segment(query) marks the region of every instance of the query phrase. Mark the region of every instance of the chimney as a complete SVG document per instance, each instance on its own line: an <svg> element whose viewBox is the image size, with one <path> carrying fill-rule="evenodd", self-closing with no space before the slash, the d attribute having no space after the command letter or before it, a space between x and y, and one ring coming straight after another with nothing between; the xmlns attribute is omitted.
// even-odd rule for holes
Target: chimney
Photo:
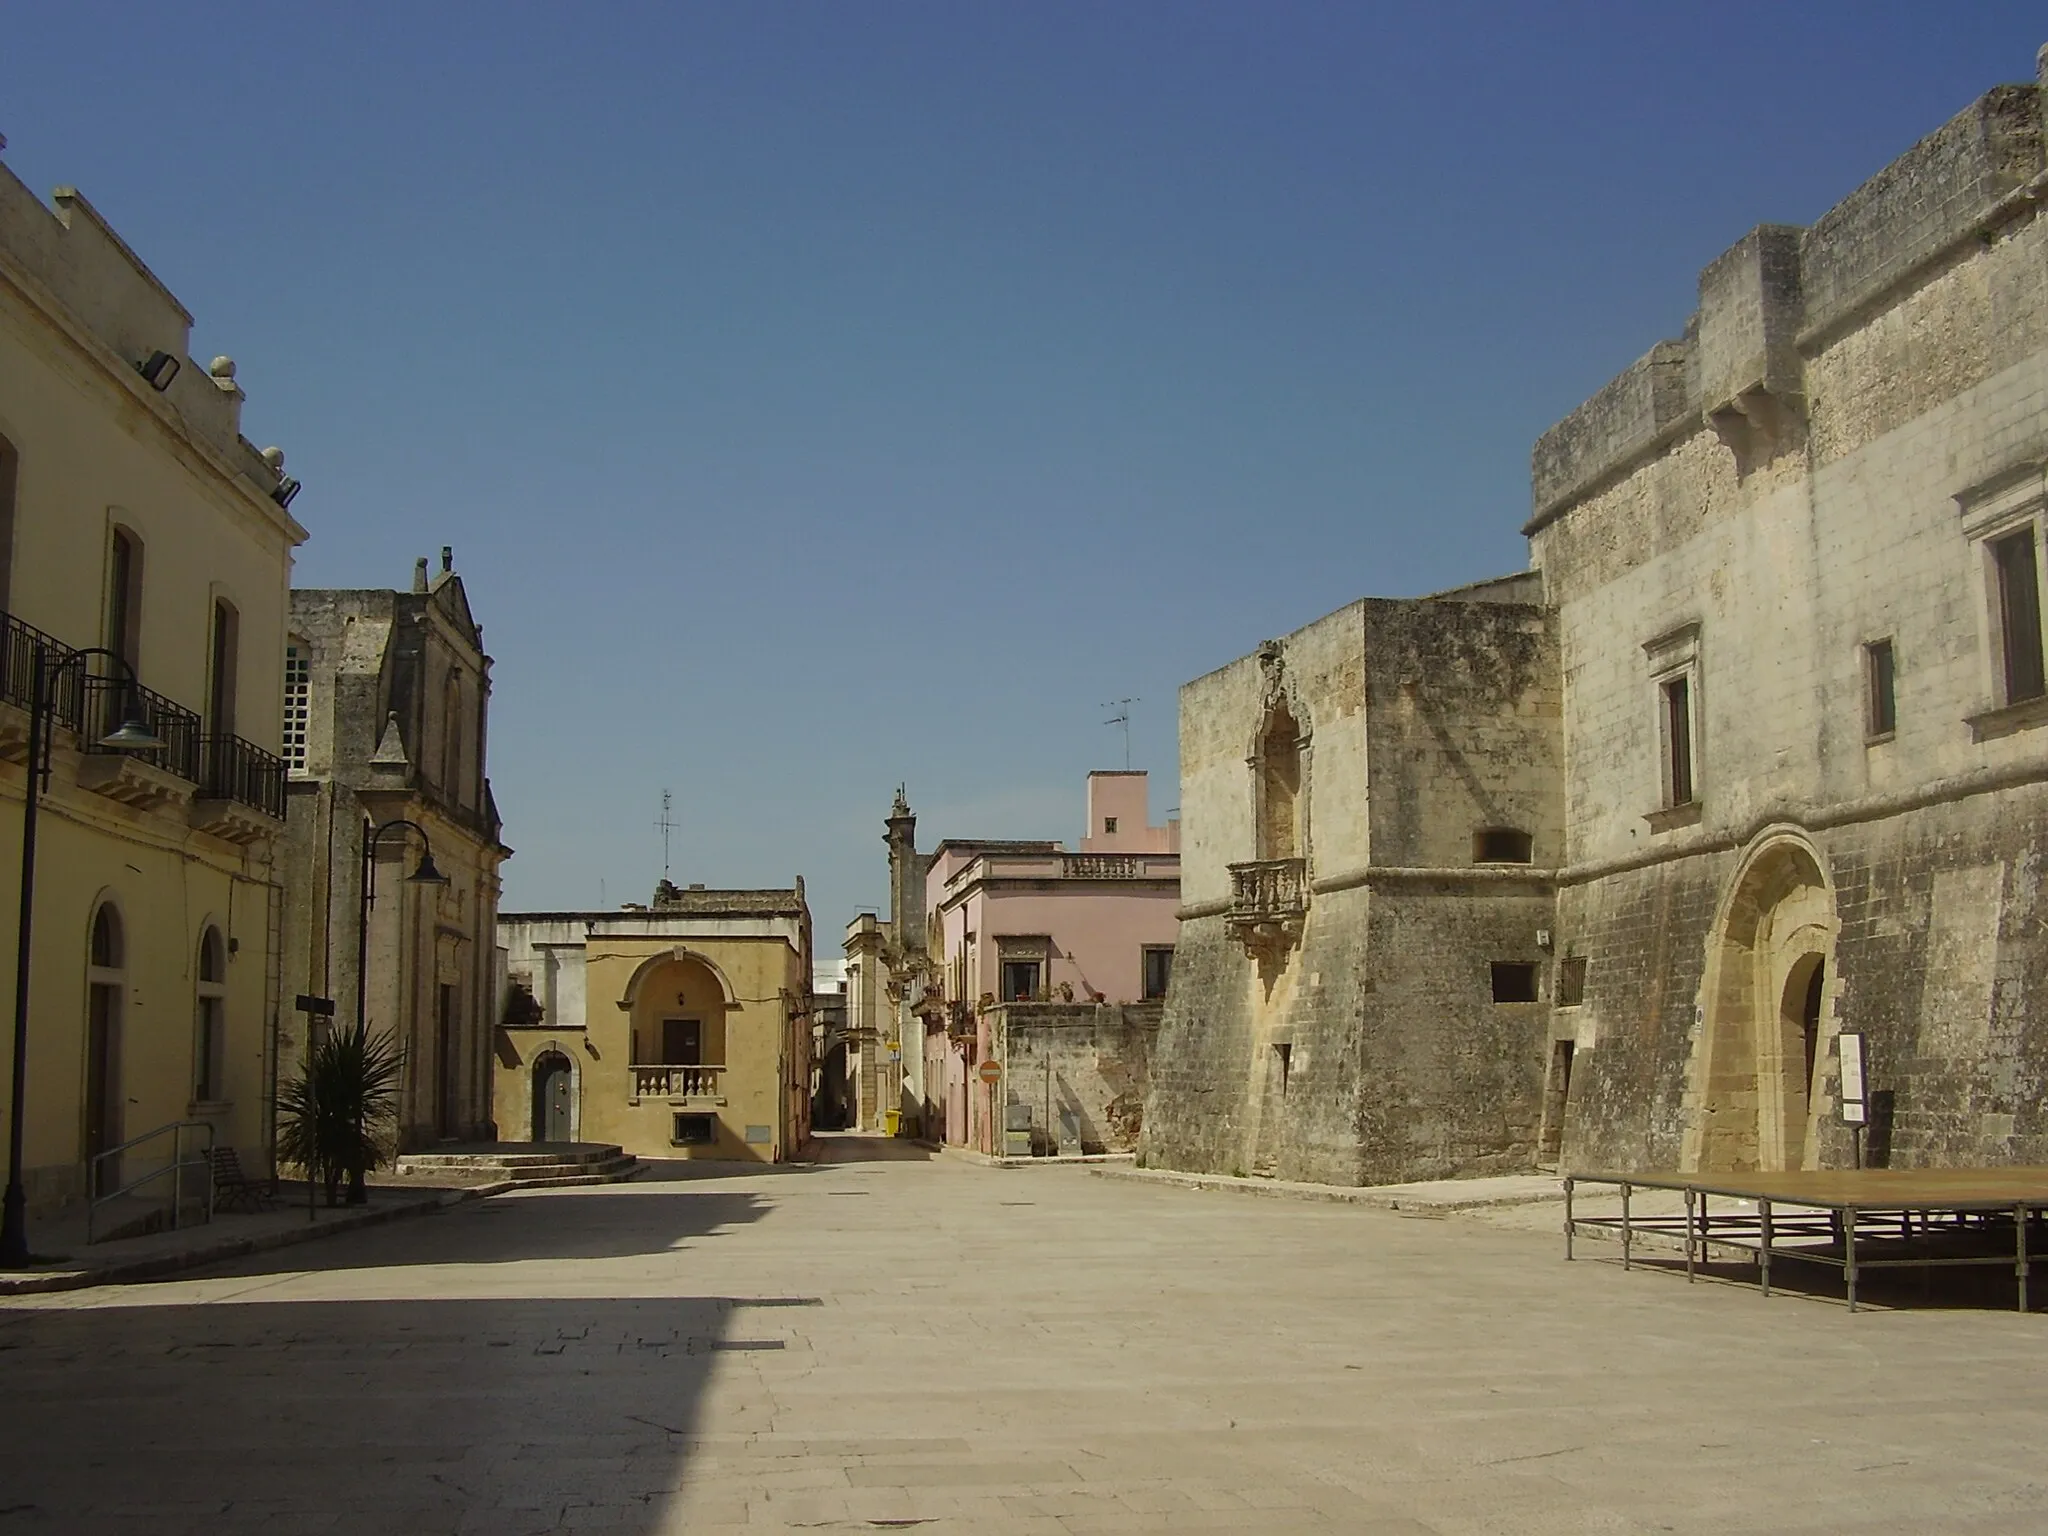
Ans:
<svg viewBox="0 0 2048 1536"><path fill-rule="evenodd" d="M428 561L425 557L421 557L416 560L412 587L412 591L416 594L424 594L428 589L427 573Z"/></svg>
<svg viewBox="0 0 2048 1536"><path fill-rule="evenodd" d="M452 546L443 545L440 551L440 565L442 574L446 575L452 573Z"/></svg>

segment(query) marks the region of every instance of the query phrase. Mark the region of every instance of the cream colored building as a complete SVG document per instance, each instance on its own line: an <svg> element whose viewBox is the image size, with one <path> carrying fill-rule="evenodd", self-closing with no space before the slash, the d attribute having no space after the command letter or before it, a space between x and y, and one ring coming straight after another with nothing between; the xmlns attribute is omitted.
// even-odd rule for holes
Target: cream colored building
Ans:
<svg viewBox="0 0 2048 1536"><path fill-rule="evenodd" d="M792 889L680 890L664 880L651 906L609 911L500 914L497 931L507 956L508 984L496 1055L497 1121L505 1140L613 1143L640 1157L785 1160L799 1153L810 1136L812 925L800 879Z"/></svg>
<svg viewBox="0 0 2048 1536"><path fill-rule="evenodd" d="M203 1120L256 1172L267 1166L277 1061L279 891L272 851L283 826L282 665L291 551L306 533L285 509L296 484L281 479L282 454L258 452L238 430L243 396L228 358L201 367L186 354L192 317L78 192L60 189L49 208L0 167L0 607L5 607L0 720L0 926L14 932L33 659L104 646L128 661L143 688L131 695L113 685L114 664L96 656L62 664L50 783L40 810L26 1074L25 1179L32 1214L81 1197L91 1156L173 1121ZM136 703L167 745L140 757L106 753L97 743ZM167 1141L143 1145L99 1170L102 1188L145 1172L168 1152ZM3 945L1 995L14 989L15 946Z"/></svg>
<svg viewBox="0 0 2048 1536"><path fill-rule="evenodd" d="M495 930L500 864L508 855L486 769L491 662L450 549L443 547L438 574L417 560L411 589L296 590L286 653L287 756L290 770L284 946L287 1003L300 994L330 999L338 1021L353 1021L357 1007L357 954L366 947L368 988L361 1000L369 1029L392 1034L405 1048L396 1138L402 1151L493 1137L491 1048L496 1002ZM285 1023L287 1071L300 1061L317 1017L293 1012ZM365 843L378 827L371 905L364 934ZM446 883L424 886L407 880L427 849Z"/></svg>

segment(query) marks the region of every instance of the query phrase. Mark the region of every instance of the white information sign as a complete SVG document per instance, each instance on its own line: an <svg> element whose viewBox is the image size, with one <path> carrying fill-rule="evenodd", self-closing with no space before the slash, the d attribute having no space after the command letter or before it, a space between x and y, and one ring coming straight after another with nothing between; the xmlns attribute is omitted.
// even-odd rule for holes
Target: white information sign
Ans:
<svg viewBox="0 0 2048 1536"><path fill-rule="evenodd" d="M1865 1084L1864 1037L1859 1033L1842 1033L1838 1038L1841 1087L1841 1115L1844 1124L1861 1125L1867 1122L1867 1098Z"/></svg>

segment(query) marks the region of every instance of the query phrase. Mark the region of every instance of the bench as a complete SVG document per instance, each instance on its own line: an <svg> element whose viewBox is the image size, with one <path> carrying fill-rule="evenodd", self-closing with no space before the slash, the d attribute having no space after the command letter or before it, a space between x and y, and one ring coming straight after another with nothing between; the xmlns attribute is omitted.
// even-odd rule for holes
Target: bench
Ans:
<svg viewBox="0 0 2048 1536"><path fill-rule="evenodd" d="M268 1181L252 1180L243 1175L235 1147L218 1146L208 1149L206 1157L211 1169L215 1210L234 1209L258 1211L274 1208L278 1201Z"/></svg>

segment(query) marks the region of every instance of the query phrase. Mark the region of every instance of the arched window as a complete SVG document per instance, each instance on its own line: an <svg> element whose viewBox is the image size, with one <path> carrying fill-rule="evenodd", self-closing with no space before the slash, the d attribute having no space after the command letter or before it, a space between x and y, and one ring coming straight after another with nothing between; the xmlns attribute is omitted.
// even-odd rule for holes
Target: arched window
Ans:
<svg viewBox="0 0 2048 1536"><path fill-rule="evenodd" d="M91 1193L95 1196L119 1187L118 1160L97 1161L98 1155L122 1143L121 1042L122 1005L125 988L125 946L120 916L111 902L103 902L94 914L88 954L88 1011L85 1122L85 1149Z"/></svg>
<svg viewBox="0 0 2048 1536"><path fill-rule="evenodd" d="M118 527L113 530L108 561L104 644L132 668L139 668L139 649L143 568L143 547L138 537L128 529Z"/></svg>
<svg viewBox="0 0 2048 1536"><path fill-rule="evenodd" d="M220 1102L226 1098L225 1070L227 971L226 948L218 928L209 926L200 940L197 970L193 1100L202 1103Z"/></svg>

